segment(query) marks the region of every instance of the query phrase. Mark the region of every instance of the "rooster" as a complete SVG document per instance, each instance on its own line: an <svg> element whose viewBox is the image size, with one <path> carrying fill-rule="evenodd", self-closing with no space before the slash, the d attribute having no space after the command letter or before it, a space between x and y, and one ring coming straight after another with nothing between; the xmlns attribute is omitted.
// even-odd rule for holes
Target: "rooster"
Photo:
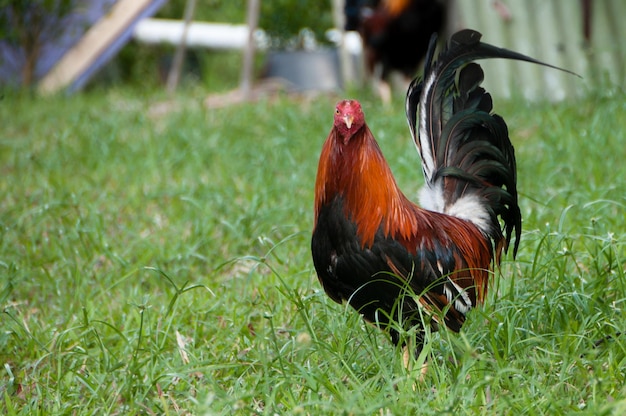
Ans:
<svg viewBox="0 0 626 416"><path fill-rule="evenodd" d="M515 155L504 120L492 112L492 98L480 85L483 80L483 70L472 60L496 57L526 61L556 68L521 54L480 42L481 33L467 29L453 34L446 49L434 60L436 36L432 36L426 60L423 80L416 77L410 85L406 97L406 113L411 134L421 157L425 184L420 193L421 207L411 202L399 188L386 161L365 120L361 105L355 100L340 101L335 110L334 124L321 150L314 196L314 227L311 245L314 266L322 286L331 299L339 303L347 302L367 320L388 331L394 344L403 346L405 366L408 362L407 338L403 332L417 327L414 354L419 355L423 346L426 325L434 331L443 325L456 333L460 330L470 310L485 300L494 265L499 265L501 254L507 252L514 236L513 258L518 251L522 222L517 193Z"/></svg>
<svg viewBox="0 0 626 416"><path fill-rule="evenodd" d="M379 77L374 78L383 103L389 103L391 99L390 76L393 71L397 71L406 77L407 84L414 75L418 66L427 52L430 37L432 33L442 31L445 23L446 5L440 0L372 0L360 2L358 20L349 24L358 29L363 41L365 61L367 72L371 77L379 68Z"/></svg>

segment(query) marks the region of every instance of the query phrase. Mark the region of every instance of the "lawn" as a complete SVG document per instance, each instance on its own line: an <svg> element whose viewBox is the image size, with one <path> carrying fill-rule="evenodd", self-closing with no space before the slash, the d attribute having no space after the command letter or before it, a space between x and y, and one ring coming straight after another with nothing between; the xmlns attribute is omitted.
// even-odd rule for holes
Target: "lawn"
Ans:
<svg viewBox="0 0 626 416"><path fill-rule="evenodd" d="M431 365L423 381L416 383L420 369L405 371L400 355L383 333L363 323L355 312L328 299L317 282L309 252L314 181L320 147L331 126L335 97L282 97L210 110L203 107L204 91L182 90L171 102L162 93L116 89L66 97L37 98L7 95L0 102L0 328L0 414L148 414L322 414L387 415L424 414L623 414L626 410L626 334L626 260L626 100L623 93L553 104L494 98L497 111L507 120L516 150L524 233L517 259L505 258L485 307L473 311L460 334L432 333L426 349ZM367 119L404 191L414 197L422 181L417 153L410 141L401 99L384 109L366 93L363 98Z"/></svg>

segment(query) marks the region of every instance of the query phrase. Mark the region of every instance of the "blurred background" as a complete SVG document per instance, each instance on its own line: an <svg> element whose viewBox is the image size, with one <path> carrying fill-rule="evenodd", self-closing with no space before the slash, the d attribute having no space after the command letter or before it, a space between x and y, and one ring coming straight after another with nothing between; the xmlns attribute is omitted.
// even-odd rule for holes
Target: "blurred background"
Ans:
<svg viewBox="0 0 626 416"><path fill-rule="evenodd" d="M0 84L3 89L30 89L45 93L63 91L71 93L79 90L126 84L142 88L175 88L180 84L203 87L213 94L243 88L247 95L254 87L300 91L338 90L352 86L360 87L373 80L393 81L389 73L398 72L408 79L418 69L411 59L420 61L431 32L436 31L445 36L456 30L467 27L480 31L484 41L512 49L581 74L585 83L572 83L564 73L502 61L485 63L486 71L496 70L500 77L487 77L487 87L496 94L508 96L518 93L530 99L538 97L559 100L572 95L580 95L590 88L624 84L626 55L626 27L619 20L626 12L626 3L619 0L551 0L545 1L503 0L323 0L314 2L301 0L29 0L4 0L0 9ZM390 93L379 87L382 98Z"/></svg>
<svg viewBox="0 0 626 416"><path fill-rule="evenodd" d="M57 414L153 415L380 414L626 414L626 243L625 32L626 0L0 0L0 415ZM524 233L517 261L504 260L484 310L476 310L459 337L445 331L432 338L432 367L422 384L402 369L401 357L375 329L325 295L315 275L310 250L315 182L320 148L329 131L338 94L358 99L401 188L412 198L423 181L418 159L409 138L402 99L407 75L417 73L431 30L446 35L465 27L480 31L486 43L506 47L581 74L583 79L538 65L500 60L481 61L487 87L508 125L516 153Z"/></svg>

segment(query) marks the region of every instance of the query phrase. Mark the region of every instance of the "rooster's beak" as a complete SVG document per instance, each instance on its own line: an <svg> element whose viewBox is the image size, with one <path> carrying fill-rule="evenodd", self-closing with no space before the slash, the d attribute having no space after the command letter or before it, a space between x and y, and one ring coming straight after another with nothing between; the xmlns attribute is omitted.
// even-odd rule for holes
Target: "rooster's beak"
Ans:
<svg viewBox="0 0 626 416"><path fill-rule="evenodd" d="M348 129L350 129L354 119L352 115L345 115L343 120L346 125Z"/></svg>

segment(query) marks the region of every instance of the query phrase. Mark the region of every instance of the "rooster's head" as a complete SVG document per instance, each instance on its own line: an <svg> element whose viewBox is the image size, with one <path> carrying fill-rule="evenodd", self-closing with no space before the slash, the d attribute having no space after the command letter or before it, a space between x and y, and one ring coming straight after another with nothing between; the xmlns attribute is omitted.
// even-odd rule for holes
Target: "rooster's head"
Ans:
<svg viewBox="0 0 626 416"><path fill-rule="evenodd" d="M347 143L353 135L363 127L365 123L364 115L360 103L355 100L343 100L337 104L334 117L334 126L338 133L345 143Z"/></svg>

